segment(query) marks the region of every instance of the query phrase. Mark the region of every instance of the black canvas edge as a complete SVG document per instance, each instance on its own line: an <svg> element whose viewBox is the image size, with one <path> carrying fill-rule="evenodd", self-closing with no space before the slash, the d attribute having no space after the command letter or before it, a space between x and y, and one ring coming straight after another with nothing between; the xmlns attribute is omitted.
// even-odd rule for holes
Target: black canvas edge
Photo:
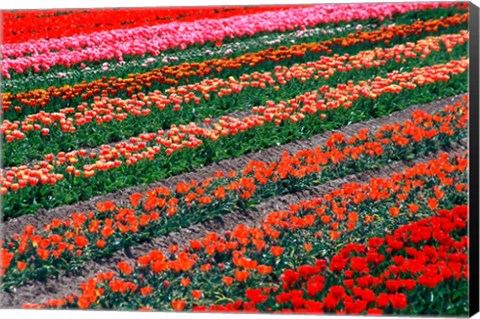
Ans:
<svg viewBox="0 0 480 319"><path fill-rule="evenodd" d="M479 75L479 7L472 2L469 3L469 64L469 100L470 105L469 110L469 175L469 254L469 316L472 316L479 312L479 285L480 281L479 274L479 231L480 229L479 220L479 128L480 124L479 119L479 84L480 80Z"/></svg>

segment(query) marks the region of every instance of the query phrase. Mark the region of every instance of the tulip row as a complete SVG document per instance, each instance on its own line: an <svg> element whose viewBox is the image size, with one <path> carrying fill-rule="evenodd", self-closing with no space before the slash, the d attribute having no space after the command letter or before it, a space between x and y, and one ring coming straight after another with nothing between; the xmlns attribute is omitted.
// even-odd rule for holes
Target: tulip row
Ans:
<svg viewBox="0 0 480 319"><path fill-rule="evenodd" d="M211 233L200 240L190 241L189 247L170 246L168 253L155 250L137 259L134 267L128 262L118 262L118 272L101 273L80 286L82 293L36 305L26 304L24 308L93 308L155 310L233 311L237 310L271 312L276 311L320 312L361 313L370 309L369 313L426 312L433 290L448 287L461 290L450 302L457 314L464 311L468 283L466 223L468 219L467 207L457 206L450 211L441 210L466 203L466 157L451 159L445 154L438 159L417 165L401 174L395 173L390 179L373 179L367 184L348 184L318 199L293 205L289 211L272 212L256 228L239 225L222 235ZM359 238L368 238L368 245L352 244ZM434 298L444 298L434 293ZM455 185L456 180L465 183Z"/></svg>
<svg viewBox="0 0 480 319"><path fill-rule="evenodd" d="M194 125L173 127L166 132L161 130L155 134L142 134L139 139L133 138L129 142L120 143L113 147L106 145L101 148L100 153L92 153L82 150L46 156L46 160L34 165L33 169L23 166L10 168L2 173L2 187L4 216L9 217L34 212L40 207L53 207L89 198L93 196L125 187L157 180L220 160L234 157L273 145L311 136L317 133L351 123L387 114L412 104L420 104L444 96L449 96L465 91L468 61L464 59L445 64L416 69L412 72L392 72L385 78L376 78L372 81L360 81L356 86L352 80L345 84L339 84L336 89L324 86L319 90L305 93L287 101L269 104L265 107L251 109L256 113L241 120L225 116L216 123L203 126ZM300 123L306 129L297 130ZM440 93L432 96L432 92Z"/></svg>
<svg viewBox="0 0 480 319"><path fill-rule="evenodd" d="M271 72L244 74L237 79L230 77L228 81L221 79L210 79L185 86L172 87L165 91L166 95L159 91L143 94L135 95L130 99L124 100L117 98L96 98L92 104L83 103L75 108L65 108L53 113L42 112L30 115L20 121L4 120L0 130L5 136L4 150L10 156L4 163L6 167L24 162L42 158L42 153L57 153L62 150L77 149L87 145L91 147L113 142L140 134L169 128L172 124L186 124L192 120L199 121L209 117L225 115L230 112L248 109L248 105L264 104L267 96L275 96L273 102L293 96L298 92L317 87L322 84L341 83L351 78L370 78L374 75L382 76L395 69L401 62L404 70L457 58L466 55L469 32L462 32L459 34L428 37L417 42L385 49L378 48L374 50L364 51L352 56L346 53L342 56L328 57L322 56L319 60L289 67L275 66L273 76ZM262 94L257 94L260 89Z"/></svg>
<svg viewBox="0 0 480 319"><path fill-rule="evenodd" d="M28 110L18 105L13 107L12 103L16 102L31 107L45 107L49 110L57 110L56 105L72 100L77 103L101 94L127 96L149 89L162 88L181 83L200 81L207 75L213 76L217 74L225 78L229 76L239 76L247 70L255 71L270 67L273 63L277 65L299 63L317 59L320 52L331 53L333 48L339 54L351 45L370 48L372 43L379 43L385 41L393 43L403 43L402 38L410 39L414 41L424 33L452 33L467 27L468 14L463 14L425 21L420 20L413 23L386 27L370 32L359 31L354 35L346 37L340 37L327 40L325 35L316 36L308 39L311 43L292 46L275 50L267 49L273 45L269 44L259 47L249 43L248 48L252 50L260 50L259 52L246 54L233 58L208 60L207 56L199 58L202 63L192 63L192 53L185 57L179 55L180 61L184 60L189 62L174 66L165 66L164 57L159 65L153 60L152 65L159 68L147 73L138 69L121 69L122 74L135 74L123 79L120 74L111 74L105 78L96 80L90 79L85 79L83 73L75 73L75 83L79 83L79 78L83 78L86 83L82 84L58 85L47 87L43 84L48 83L41 77L39 82L34 78L29 80L27 84L16 81L9 81L5 83L6 91L19 93L2 93L3 108L6 112L7 119L15 119L15 117L9 118L10 113L26 112L28 115ZM29 85L33 90L25 89ZM43 86L46 90L38 90Z"/></svg>
<svg viewBox="0 0 480 319"><path fill-rule="evenodd" d="M416 110L412 115L412 120L400 124L384 126L371 134L368 129L362 130L347 140L343 134L332 134L323 147L310 150L303 150L292 156L286 152L277 163L250 161L241 172L231 172L225 177L221 172L201 182L178 183L174 190L159 188L140 194L130 196L131 206L121 208L110 202L97 203L97 212L76 213L66 220L53 219L43 230L37 231L31 226L24 228L23 236L15 235L4 243L2 272L4 272L4 288L10 288L32 278L39 278L66 268L71 270L80 265L86 260L110 254L120 249L166 233L240 209L247 209L256 203L271 197L312 187L330 180L383 165L393 160L404 160L439 149L461 139L466 133L467 105L460 103L447 107L441 112L432 115ZM465 171L467 161L459 162L458 171ZM19 261L24 269L15 269ZM432 199L429 204L439 205ZM338 234L333 231L330 236L334 237ZM457 186L464 182L457 181ZM436 196L439 201L443 196ZM403 189L404 195L409 193Z"/></svg>
<svg viewBox="0 0 480 319"><path fill-rule="evenodd" d="M468 311L468 206L469 151L464 151L469 121L468 79L469 3L443 3L298 6L249 8L233 7L214 12L212 8L185 14L184 21L150 20L156 13L124 15L99 33L87 26L95 20L81 22L88 32L61 38L59 23L91 12L48 12L31 23L58 18L50 37L47 24L37 29L41 38L1 46L7 80L2 84L3 120L0 129L7 167L0 170L3 221L12 218L7 236L0 240L0 292L7 294L0 303L8 307L57 308L292 313L467 315ZM77 277L64 293L52 295L50 289L90 269L87 281L77 287ZM292 203L285 211L265 211L288 199L305 195L312 200ZM267 158L246 162L232 159L264 149ZM215 233L195 234L190 231L224 222L233 226L215 228ZM163 179L201 168L193 181L185 174L168 181ZM296 150L308 138L315 137L312 149ZM73 203L80 208L72 212L54 213ZM247 226L235 221L246 216L254 217ZM47 292L29 300L32 289ZM444 96L455 102L445 107ZM44 216L21 216L42 211ZM104 271L90 272L94 264ZM361 121L372 120L373 129ZM118 26L124 20L133 25Z"/></svg>
<svg viewBox="0 0 480 319"><path fill-rule="evenodd" d="M403 13L414 10L453 6L456 3L426 3L412 4L371 4L345 5L339 10L338 5L333 6L327 5L288 9L283 11L267 12L221 19L203 19L188 23L181 23L175 22L154 26L139 27L127 30L116 30L96 33L88 35L42 41L38 40L25 44L12 44L3 46L3 54L7 57L2 64L2 75L7 78L11 77L14 71L20 74L32 71L36 73L42 70L48 71L51 67L59 65L67 67L87 61L102 61L114 59L121 61L130 56L141 56L147 54L157 55L168 48L178 48L182 50L191 45L200 44L211 41L220 41L228 37L240 37L244 35L252 35L259 32L288 30L325 23L390 17L396 13ZM31 53L32 45L39 54ZM32 56L21 56L30 52ZM14 59L8 58L10 56L18 56Z"/></svg>
<svg viewBox="0 0 480 319"><path fill-rule="evenodd" d="M33 40L58 38L72 36L79 34L90 34L95 32L119 29L128 29L141 26L162 24L174 21L186 22L204 18L215 19L247 14L270 11L284 10L295 6L285 6L245 7L223 7L167 8L163 7L143 9L130 8L126 9L77 10L69 11L50 10L34 11L17 11L13 12L5 11L3 15L3 44L30 42Z"/></svg>

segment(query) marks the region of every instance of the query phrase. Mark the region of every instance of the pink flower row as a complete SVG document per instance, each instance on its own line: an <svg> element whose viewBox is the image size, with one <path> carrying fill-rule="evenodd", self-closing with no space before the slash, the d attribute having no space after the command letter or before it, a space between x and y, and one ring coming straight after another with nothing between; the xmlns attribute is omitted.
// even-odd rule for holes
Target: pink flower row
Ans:
<svg viewBox="0 0 480 319"><path fill-rule="evenodd" d="M61 65L68 67L83 62L115 59L122 61L124 55L139 55L150 54L154 56L169 48L179 48L183 50L189 45L198 43L202 44L207 41L221 41L226 38L238 37L263 32L284 31L316 25L320 23L338 23L343 21L362 20L373 18L383 19L399 13L404 13L415 10L422 10L452 6L456 3L435 3L371 4L337 5L325 5L299 8L219 19L204 19L186 23L176 22L166 24L122 30L115 30L49 40L39 40L16 44L9 44L2 47L3 54L5 58L2 64L2 75L9 79L11 70L21 73L31 68L36 72L42 70L49 70L52 66Z"/></svg>

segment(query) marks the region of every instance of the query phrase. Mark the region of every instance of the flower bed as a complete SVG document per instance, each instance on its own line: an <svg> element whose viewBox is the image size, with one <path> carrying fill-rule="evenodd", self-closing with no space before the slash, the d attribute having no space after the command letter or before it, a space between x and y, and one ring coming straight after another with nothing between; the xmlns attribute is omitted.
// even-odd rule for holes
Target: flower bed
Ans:
<svg viewBox="0 0 480 319"><path fill-rule="evenodd" d="M423 3L187 8L17 11L5 13L5 42L2 48L2 167L0 176L2 215L6 236L0 240L1 307L233 312L428 315L464 315L468 313L468 180L469 172L468 131L469 3Z"/></svg>
<svg viewBox="0 0 480 319"><path fill-rule="evenodd" d="M137 193L130 197L131 206L125 207L118 207L112 202L97 203L97 212L79 213L73 214L71 220L62 220L54 219L51 224L45 226L46 233L34 233L35 228L28 226L24 229L23 236L15 236L13 241L5 243L5 247L12 246L10 252L3 251L27 268L27 260L32 267L39 270L29 274L34 277L57 271L61 268L74 267L83 259L88 259L107 254L159 234L163 234L188 225L210 219L220 215L250 207L256 202L288 192L294 192L311 187L320 183L372 168L391 159L407 159L436 147L451 144L453 140L467 134L458 130L465 130L467 109L460 102L459 105L447 107L440 113L431 115L417 110L412 115L412 120L401 124L384 126L371 134L368 130L363 130L347 140L343 134L332 134L324 147L311 150L303 150L294 155L284 154L278 163L269 163L252 161L240 172L231 171L225 178L222 173L216 173L217 177L187 183L179 182L174 189L159 188L144 194ZM7 259L8 263L3 265L3 271L13 270L14 260ZM10 279L6 271L5 282ZM34 250L35 261L31 263ZM429 130L424 128L428 122ZM28 276L22 276L25 281Z"/></svg>
<svg viewBox="0 0 480 319"><path fill-rule="evenodd" d="M448 289L452 293L458 289L466 290L468 286L467 249L468 238L466 233L467 211L466 206L456 206L451 211L437 208L453 206L449 200L439 206L436 198L445 196L439 185L428 191L434 196L428 205L414 199L428 189L421 176L436 177L433 184L444 185L440 180L446 178L437 167L465 167L465 159L459 158L458 164L450 163L445 155L441 159L413 167L408 173L395 175L394 180L375 180L369 185L347 185L323 198L293 205L291 211L271 213L259 229L240 225L222 235L212 233L201 240L192 241L184 250L172 245L168 254L154 251L137 259L135 267L128 262L118 262L119 274L103 273L81 285L82 294L49 301L42 305L25 305L25 307L73 307L86 308L98 306L115 309L119 299L129 299L129 304L123 304L125 308L145 310L160 309L206 311L254 311L293 312L323 313L330 312L356 314L366 312L370 314L395 313L428 313L430 290ZM402 210L391 202L403 194L413 201L401 205ZM349 243L348 239L360 236L369 238L368 245ZM384 223L400 225L397 230L382 234ZM212 303L216 298L214 292L221 292L225 301ZM466 314L465 301L453 298L452 303L459 302ZM330 251L340 243L345 247L336 253ZM410 193L391 191L407 186ZM373 209L381 216L371 215ZM299 265L292 270L288 265Z"/></svg>

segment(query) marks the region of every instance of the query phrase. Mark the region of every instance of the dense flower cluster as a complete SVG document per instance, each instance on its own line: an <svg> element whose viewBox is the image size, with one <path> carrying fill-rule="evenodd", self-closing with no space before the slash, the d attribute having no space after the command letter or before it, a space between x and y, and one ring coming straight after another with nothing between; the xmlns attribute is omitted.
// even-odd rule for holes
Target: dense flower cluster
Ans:
<svg viewBox="0 0 480 319"><path fill-rule="evenodd" d="M428 218L402 226L391 235L370 238L367 244L349 243L331 258L329 264L324 260L316 260L315 264L305 264L295 269L286 269L281 276L282 282L281 288L262 288L250 287L245 290L245 296L236 301L222 305L204 305L191 307L195 311L258 311L269 305L272 312L287 313L310 313L365 314L376 315L394 313L411 308L416 298L416 293L423 287L432 291L446 283L466 288L468 280L468 257L467 253L468 239L466 227L469 209L465 206L458 206L450 210L437 210L438 216ZM419 313L426 313L427 304L424 304ZM329 282L329 287L325 287L325 282Z"/></svg>
<svg viewBox="0 0 480 319"><path fill-rule="evenodd" d="M160 251L153 251L137 259L135 268L128 262L118 262L119 273L102 273L81 285L82 294L49 301L42 305L25 305L26 308L53 307L71 307L88 308L100 304L115 307L114 300L123 295L130 304L138 309L154 309L171 300L169 308L175 310L191 309L195 311L260 311L312 313L335 312L339 314L372 314L395 313L417 305L419 313L426 313L428 300L415 302L416 298L429 298L429 290L442 289L443 283L463 289L468 286L467 223L469 210L464 206L458 206L450 210L438 210L431 207L431 216L417 221L408 222L396 230L381 236L371 236L366 244L344 242L344 247L337 253L328 257L329 262L314 257L321 244L328 246L329 239L311 238L300 247L301 256L295 257L289 252L294 251L295 244L287 240L292 233L303 231L311 235L328 216L326 212L330 204L322 199L292 205L292 211L271 213L259 229L240 225L223 236L213 233L200 240L191 241L189 246L182 250L177 246L170 246L170 256ZM210 305L212 284L226 294L223 300ZM357 219L357 213L348 213L348 224ZM288 269L289 262L301 263L298 268ZM172 285L176 287L176 300L171 297ZM271 279L280 276L281 281L277 284ZM347 188L334 195L338 198ZM154 297L161 294L163 302ZM427 290L428 294L422 293L422 286ZM263 286L254 279L261 279ZM222 263L211 263L220 259ZM152 287L161 288L154 291ZM330 209L335 207L334 201Z"/></svg>
<svg viewBox="0 0 480 319"><path fill-rule="evenodd" d="M57 308L292 313L455 315L468 315L468 210L469 154L466 141L468 134L469 4L464 2L188 8L17 11L4 14L6 44L2 44L2 122L0 127L3 164L0 174L0 192L7 235L0 242L1 306L32 308ZM63 292L52 294L59 284L68 282ZM87 268L90 275L85 279L79 276Z"/></svg>

